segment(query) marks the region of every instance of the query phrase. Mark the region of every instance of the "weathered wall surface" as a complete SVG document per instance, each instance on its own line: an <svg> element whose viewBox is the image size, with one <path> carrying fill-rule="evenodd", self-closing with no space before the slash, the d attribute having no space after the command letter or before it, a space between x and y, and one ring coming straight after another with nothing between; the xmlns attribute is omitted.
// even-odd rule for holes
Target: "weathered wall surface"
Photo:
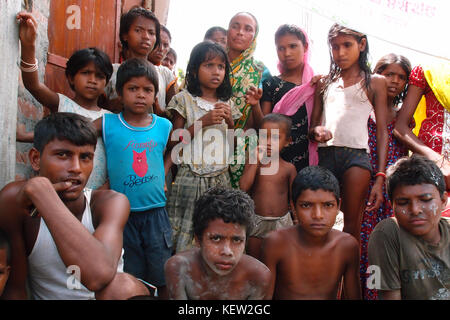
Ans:
<svg viewBox="0 0 450 320"><path fill-rule="evenodd" d="M18 30L15 15L19 11L21 4L19 0L0 0L0 76L0 126L1 130L0 151L0 188L14 179L15 171L15 140L17 100L17 85L19 72L17 67L18 57L18 47L17 38Z"/></svg>
<svg viewBox="0 0 450 320"><path fill-rule="evenodd" d="M18 135L25 132L33 131L35 125L43 116L43 108L41 104L35 100L27 90L23 86L19 73L18 95L16 97L18 106L17 113L17 129ZM45 68L47 60L48 40L47 30L50 4L50 0L36 0L34 1L26 1L28 5L32 6L32 12L38 22L38 36L36 46L36 57L39 63L39 76L41 81L44 81ZM26 143L16 142L16 167L15 180L28 179L32 174L32 170L28 160L28 152L33 144ZM18 54L20 54L19 48L17 49ZM18 42L18 37L16 34L16 39Z"/></svg>

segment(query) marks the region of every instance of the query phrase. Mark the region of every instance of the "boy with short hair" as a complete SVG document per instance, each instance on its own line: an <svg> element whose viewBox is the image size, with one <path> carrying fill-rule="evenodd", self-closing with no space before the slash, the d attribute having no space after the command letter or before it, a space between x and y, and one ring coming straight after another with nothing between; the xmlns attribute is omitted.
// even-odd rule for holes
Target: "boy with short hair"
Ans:
<svg viewBox="0 0 450 320"><path fill-rule="evenodd" d="M171 256L172 246L172 230L166 210L166 198L164 190L165 179L164 160L165 149L172 129L172 125L169 120L151 113L151 109L158 91L158 74L153 65L144 59L132 58L122 63L117 72L116 90L123 104L123 111L119 114L108 114L95 122L98 134L102 134L106 150L107 166L111 189L125 194L130 202L130 215L124 230L124 270L158 287L161 297L165 297L164 263Z"/></svg>
<svg viewBox="0 0 450 320"><path fill-rule="evenodd" d="M239 182L240 188L250 194L255 203L255 225L250 234L248 242L247 253L258 259L260 258L261 245L264 239L270 231L292 226L293 222L291 215L292 206L290 189L297 174L295 166L291 163L286 161L279 156L282 149L290 144L291 118L281 114L272 113L265 116L262 121L260 131L260 146L258 146L257 164L246 163L243 174ZM275 168L279 168L273 172L263 173L270 167ZM262 163L261 160L265 157L271 161L267 163ZM278 142L278 145L272 145L272 142ZM261 130L267 131L262 134Z"/></svg>
<svg viewBox="0 0 450 320"><path fill-rule="evenodd" d="M26 181L17 181L9 183L0 191L0 227L9 235L11 246L11 273L3 295L4 299L27 299L26 283L28 283L31 298L35 300L48 300L59 299L68 300L91 299L127 299L133 296L150 294L144 285L132 276L122 272L122 233L129 214L129 203L125 196L112 190L92 190L85 187L93 168L93 160L97 137L95 128L89 119L74 113L54 113L36 123L34 134L34 146L29 153L29 159L32 167L39 175Z"/></svg>
<svg viewBox="0 0 450 320"><path fill-rule="evenodd" d="M4 231L0 229L0 297L2 296L4 288L8 279L11 267L11 252L9 238L7 235Z"/></svg>
<svg viewBox="0 0 450 320"><path fill-rule="evenodd" d="M251 224L254 207L253 202L249 196L240 190L228 189L215 186L202 195L196 202L193 221L195 239L200 247L181 252L170 258L165 265L165 271L170 299L217 300L225 300L264 299L270 279L270 272L264 264L252 257L244 254L246 238L246 234Z"/></svg>
<svg viewBox="0 0 450 320"><path fill-rule="evenodd" d="M262 260L271 271L272 276L269 294L273 294L273 299L336 299L342 277L345 299L361 299L361 292L359 278L359 245L355 238L348 234L332 228L339 210L340 202L340 193L338 181L330 171L318 166L310 166L301 170L295 179L292 188L293 201L299 224L295 226L275 231L269 234L263 243Z"/></svg>
<svg viewBox="0 0 450 320"><path fill-rule="evenodd" d="M377 286L380 299L415 299L450 300L450 224L448 218L441 217L441 213L447 202L446 184L442 172L434 162L418 155L400 159L388 169L387 190L394 212L394 217L383 220L376 226L369 239L369 264L374 267L375 272L372 277Z"/></svg>

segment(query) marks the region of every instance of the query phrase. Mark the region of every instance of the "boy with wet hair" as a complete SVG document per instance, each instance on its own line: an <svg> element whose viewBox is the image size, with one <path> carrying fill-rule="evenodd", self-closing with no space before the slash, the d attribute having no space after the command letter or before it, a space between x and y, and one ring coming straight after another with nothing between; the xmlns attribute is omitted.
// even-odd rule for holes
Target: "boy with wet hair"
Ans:
<svg viewBox="0 0 450 320"><path fill-rule="evenodd" d="M273 295L274 299L290 300L303 299L337 299L339 286L343 277L344 299L361 299L361 292L359 278L359 245L355 238L348 234L332 228L339 210L340 202L340 193L338 181L330 171L318 166L310 166L301 170L295 178L292 188L292 194L299 225L271 232L264 242L262 252L262 261L271 271L271 284L267 295Z"/></svg>
<svg viewBox="0 0 450 320"><path fill-rule="evenodd" d="M246 163L243 174L239 182L240 188L244 191L249 193L255 203L255 224L251 231L248 242L247 253L260 260L262 242L269 232L280 228L292 226L296 215L292 213L293 209L293 205L291 201L291 186L297 174L296 167L291 163L286 161L280 157L280 153L291 141L291 128L292 122L290 118L284 115L275 113L271 113L263 117L260 129L260 144L257 149L257 163ZM270 168L276 169L273 172L263 172Z"/></svg>
<svg viewBox="0 0 450 320"><path fill-rule="evenodd" d="M9 237L7 235L4 231L0 229L0 299L2 295L7 281L10 273L11 265L11 246L9 241Z"/></svg>
<svg viewBox="0 0 450 320"><path fill-rule="evenodd" d="M442 172L434 162L418 155L412 157L399 159L387 172L387 189L394 213L394 217L383 220L376 226L369 239L369 263L374 272L368 279L378 291L380 299L450 300L450 224L448 218L441 217L441 213L447 202L446 184Z"/></svg>
<svg viewBox="0 0 450 320"><path fill-rule="evenodd" d="M127 299L133 296L149 294L145 286L131 275L122 272L122 233L129 214L129 202L125 196L111 190L92 190L85 187L93 168L93 159L97 138L96 131L89 119L74 113L54 113L37 123L34 133L34 146L29 153L29 159L32 167L39 175L26 181L11 182L0 191L0 227L10 236L11 246L11 271L9 280L6 286L3 299L27 299L26 285L27 279L32 299L39 300L59 299L68 300L91 299Z"/></svg>
<svg viewBox="0 0 450 320"><path fill-rule="evenodd" d="M197 300L255 300L264 299L270 279L270 272L264 264L252 257L244 254L247 231L251 225L254 206L253 202L247 194L239 190L214 187L201 196L196 203L193 220L194 234L199 247L179 253L169 259L165 266L166 279L170 298L180 300L188 299Z"/></svg>

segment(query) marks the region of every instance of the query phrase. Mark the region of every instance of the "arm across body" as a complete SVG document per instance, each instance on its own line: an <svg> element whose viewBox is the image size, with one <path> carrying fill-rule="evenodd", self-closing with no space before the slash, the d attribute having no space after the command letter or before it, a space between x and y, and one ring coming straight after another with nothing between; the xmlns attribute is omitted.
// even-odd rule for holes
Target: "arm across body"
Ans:
<svg viewBox="0 0 450 320"><path fill-rule="evenodd" d="M91 207L93 214L93 220L97 226L94 235L90 233L70 211L56 193L71 186L65 182L52 185L48 179L43 177L37 177L29 180L22 190L22 197L29 200L37 209L50 231L63 261L67 265L76 265L80 267L81 273L81 281L90 291L97 291L103 289L114 277L117 271L117 267L122 248L122 233L129 214L129 203L125 196L111 190L99 191L94 191Z"/></svg>

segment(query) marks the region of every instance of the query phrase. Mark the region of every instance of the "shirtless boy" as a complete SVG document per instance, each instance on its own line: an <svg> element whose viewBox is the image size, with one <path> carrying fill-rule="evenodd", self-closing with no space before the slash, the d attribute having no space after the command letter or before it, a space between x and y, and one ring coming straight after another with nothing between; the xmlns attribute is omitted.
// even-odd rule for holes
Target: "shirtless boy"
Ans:
<svg viewBox="0 0 450 320"><path fill-rule="evenodd" d="M247 247L247 253L260 260L262 242L266 235L271 231L286 227L292 226L295 216L291 216L290 208L294 209L291 200L290 190L297 173L295 166L279 157L280 151L290 143L290 139L291 118L280 114L273 113L265 116L262 121L261 129L267 131L267 140L260 132L260 145L258 148L257 164L247 163L239 183L241 190L248 192L254 201L255 205L255 225L250 234ZM262 168L267 168L270 166L279 168L275 174L266 174L262 173ZM261 160L266 156L272 160L265 165ZM278 145L271 145L274 139L278 139Z"/></svg>
<svg viewBox="0 0 450 320"><path fill-rule="evenodd" d="M346 299L361 299L361 292L359 278L359 245L355 238L348 234L331 228L339 211L340 201L340 194L338 181L329 170L316 166L310 166L301 170L295 179L292 188L292 192L295 209L299 222L296 226L272 232L263 242L262 260L272 272L271 283L268 294L273 294L274 299L294 300L299 299L337 299L340 282L343 276L344 295Z"/></svg>
<svg viewBox="0 0 450 320"><path fill-rule="evenodd" d="M32 167L39 175L26 181L11 182L0 191L0 227L8 234L11 244L11 273L2 298L7 299L27 299L26 284L27 278L32 299L62 299L66 300L89 299L126 299L132 296L150 294L145 286L131 275L121 272L122 233L129 214L129 202L125 196L111 190L90 190L85 187L93 167L93 159L97 138L96 131L92 123L86 118L74 113L54 113L37 123L34 133L34 146L29 153L29 159Z"/></svg>
<svg viewBox="0 0 450 320"><path fill-rule="evenodd" d="M200 247L179 253L172 257L166 262L165 269L166 278L170 299L211 300L255 300L264 299L267 291L270 279L270 272L266 266L254 258L245 254L246 233L252 221L254 206L253 202L247 194L239 190L215 187L209 190L197 200L193 217L194 237Z"/></svg>

